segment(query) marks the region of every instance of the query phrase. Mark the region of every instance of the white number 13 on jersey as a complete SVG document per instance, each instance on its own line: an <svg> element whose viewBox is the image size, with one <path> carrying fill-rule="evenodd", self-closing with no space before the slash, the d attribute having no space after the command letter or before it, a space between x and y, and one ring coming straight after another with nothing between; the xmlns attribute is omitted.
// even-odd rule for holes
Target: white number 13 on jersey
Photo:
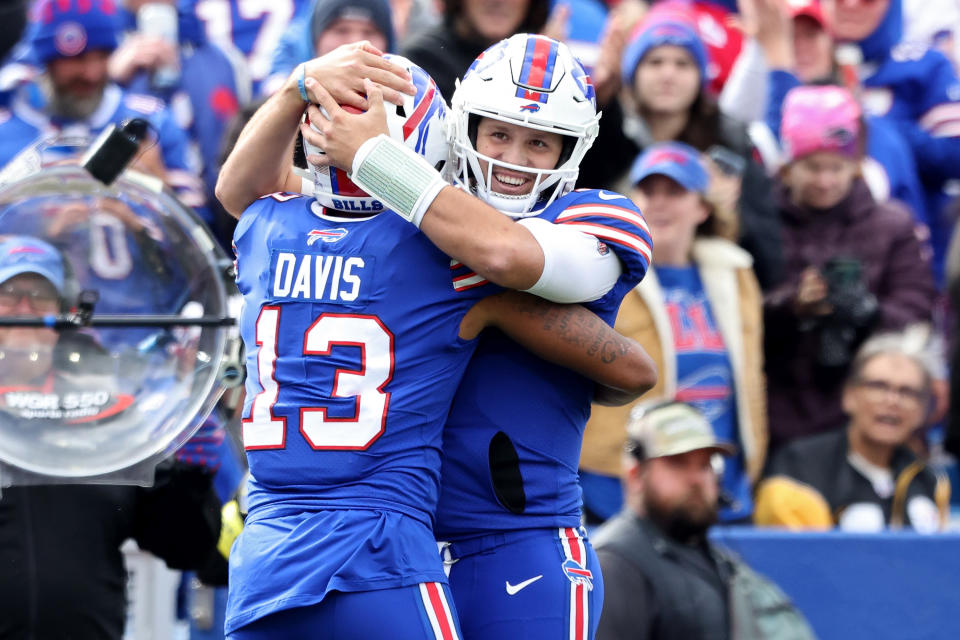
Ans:
<svg viewBox="0 0 960 640"><path fill-rule="evenodd" d="M353 416L344 418L328 417L326 407L304 407L300 409L300 430L312 448L320 450L365 450L383 433L390 395L382 390L392 378L394 365L394 336L375 315L321 314L305 332L302 353L290 355L309 357L329 356L335 345L357 346L361 351L360 370L336 369L331 397L354 398L355 404ZM275 377L281 307L266 306L261 309L256 325L257 361L258 376L262 391L252 400L249 417L242 420L244 449L269 449L284 448L286 444L286 418L273 416L273 408L279 394L279 384Z"/></svg>

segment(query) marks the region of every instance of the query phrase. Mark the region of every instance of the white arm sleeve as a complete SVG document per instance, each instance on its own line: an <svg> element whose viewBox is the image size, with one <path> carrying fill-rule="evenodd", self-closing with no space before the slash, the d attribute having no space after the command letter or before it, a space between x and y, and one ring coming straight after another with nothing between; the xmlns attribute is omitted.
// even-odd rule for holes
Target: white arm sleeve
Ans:
<svg viewBox="0 0 960 640"><path fill-rule="evenodd" d="M562 303L576 303L597 300L610 291L622 273L622 264L612 250L600 251L600 240L571 226L557 224L538 218L527 218L517 221L530 231L542 249L544 256L543 272L535 285L525 291L553 302Z"/></svg>
<svg viewBox="0 0 960 640"><path fill-rule="evenodd" d="M744 39L744 45L733 66L718 100L721 112L744 123L764 119L767 99L768 73L769 71L762 48L753 38Z"/></svg>

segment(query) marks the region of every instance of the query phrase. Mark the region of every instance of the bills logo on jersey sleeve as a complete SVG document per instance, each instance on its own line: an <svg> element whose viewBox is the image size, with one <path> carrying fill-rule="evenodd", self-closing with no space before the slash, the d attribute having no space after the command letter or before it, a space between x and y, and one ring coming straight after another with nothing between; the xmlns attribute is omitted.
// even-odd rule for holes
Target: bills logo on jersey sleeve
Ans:
<svg viewBox="0 0 960 640"><path fill-rule="evenodd" d="M541 103L546 103L548 99L548 94L553 91L554 86L559 78L554 77L559 43L549 38L537 36L530 36L527 40L524 58L521 68L515 82L518 86L516 92L516 97Z"/></svg>
<svg viewBox="0 0 960 640"><path fill-rule="evenodd" d="M363 304L369 300L372 287L375 258L371 256L355 255L339 255L278 250L273 250L271 254L269 275L270 281L270 291L273 300L299 300L343 304Z"/></svg>

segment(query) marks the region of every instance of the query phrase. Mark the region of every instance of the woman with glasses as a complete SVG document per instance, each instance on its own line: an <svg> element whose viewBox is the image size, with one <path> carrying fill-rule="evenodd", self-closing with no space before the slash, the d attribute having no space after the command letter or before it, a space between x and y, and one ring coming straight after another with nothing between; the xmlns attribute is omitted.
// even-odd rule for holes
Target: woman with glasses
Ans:
<svg viewBox="0 0 960 640"><path fill-rule="evenodd" d="M950 489L947 477L935 472L905 444L924 423L932 405L931 382L937 364L926 350L926 331L909 330L901 334L879 334L865 342L854 361L842 391L843 407L849 419L848 428L794 441L772 459L767 478L757 491L756 519L758 524L802 528L834 524L843 530L870 531L907 526L924 533L943 529L947 520ZM829 512L829 521L822 517Z"/></svg>

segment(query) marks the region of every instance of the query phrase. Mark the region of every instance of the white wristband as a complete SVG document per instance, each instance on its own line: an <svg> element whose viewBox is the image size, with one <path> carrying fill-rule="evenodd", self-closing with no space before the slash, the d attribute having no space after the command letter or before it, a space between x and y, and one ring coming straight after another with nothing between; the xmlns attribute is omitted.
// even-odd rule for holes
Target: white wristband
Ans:
<svg viewBox="0 0 960 640"><path fill-rule="evenodd" d="M351 180L360 188L383 202L387 207L419 228L422 219L430 205L446 184L439 172L420 155L387 135L381 134L364 142L357 151L353 160Z"/></svg>

